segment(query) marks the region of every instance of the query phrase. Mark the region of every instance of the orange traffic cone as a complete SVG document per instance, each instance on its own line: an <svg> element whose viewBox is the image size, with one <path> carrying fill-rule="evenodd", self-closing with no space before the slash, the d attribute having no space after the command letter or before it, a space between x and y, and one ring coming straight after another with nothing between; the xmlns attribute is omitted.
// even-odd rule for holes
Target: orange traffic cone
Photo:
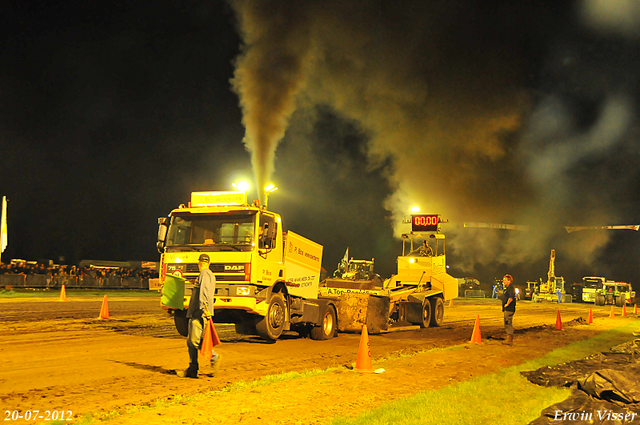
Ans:
<svg viewBox="0 0 640 425"><path fill-rule="evenodd" d="M610 314L610 318L615 318L615 313L614 306L612 305Z"/></svg>
<svg viewBox="0 0 640 425"><path fill-rule="evenodd" d="M221 343L221 342L217 333L215 327L211 318L210 319L210 320L212 332L213 346L220 345Z"/></svg>
<svg viewBox="0 0 640 425"><path fill-rule="evenodd" d="M103 301L99 317L99 319L109 319L108 303L107 296L108 295L105 295Z"/></svg>
<svg viewBox="0 0 640 425"><path fill-rule="evenodd" d="M588 320L588 324L592 324L593 322L593 318L592 309L590 309L589 312Z"/></svg>
<svg viewBox="0 0 640 425"><path fill-rule="evenodd" d="M563 326L561 317L560 310L557 311L557 316L555 330L563 330Z"/></svg>
<svg viewBox="0 0 640 425"><path fill-rule="evenodd" d="M213 319L209 318L205 330L203 339L200 350L200 354L207 360L205 361L210 361L212 357L213 351L213 347L221 343L219 339L212 320Z"/></svg>
<svg viewBox="0 0 640 425"><path fill-rule="evenodd" d="M373 371L371 355L367 327L368 326L364 325L362 331L361 337L356 364L355 371L361 372L365 372L369 373Z"/></svg>
<svg viewBox="0 0 640 425"><path fill-rule="evenodd" d="M65 286L64 283L61 288L60 297L60 301L67 301Z"/></svg>
<svg viewBox="0 0 640 425"><path fill-rule="evenodd" d="M450 302L449 307L453 307L453 299L451 299Z"/></svg>
<svg viewBox="0 0 640 425"><path fill-rule="evenodd" d="M472 343L482 344L481 338L481 334L479 318L479 314L478 313L471 339L469 342Z"/></svg>
<svg viewBox="0 0 640 425"><path fill-rule="evenodd" d="M623 304L622 316L625 317L627 316L626 309L626 304L627 303Z"/></svg>

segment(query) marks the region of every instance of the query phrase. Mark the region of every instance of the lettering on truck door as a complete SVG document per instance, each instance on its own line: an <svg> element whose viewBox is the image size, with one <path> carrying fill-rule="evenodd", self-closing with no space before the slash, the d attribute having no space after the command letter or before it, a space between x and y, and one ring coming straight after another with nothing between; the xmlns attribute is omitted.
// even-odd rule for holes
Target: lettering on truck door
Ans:
<svg viewBox="0 0 640 425"><path fill-rule="evenodd" d="M289 231L287 236L286 263L286 278L288 282L295 283L295 286L290 286L290 292L295 295L307 298L317 298L318 287L319 281L322 257L322 246L301 236Z"/></svg>

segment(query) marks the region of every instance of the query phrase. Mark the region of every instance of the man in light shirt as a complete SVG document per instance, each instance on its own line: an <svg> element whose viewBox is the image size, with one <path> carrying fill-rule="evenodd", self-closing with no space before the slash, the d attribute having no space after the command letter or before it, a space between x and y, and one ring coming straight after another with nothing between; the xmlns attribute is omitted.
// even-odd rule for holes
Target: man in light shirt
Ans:
<svg viewBox="0 0 640 425"><path fill-rule="evenodd" d="M199 369L198 358L198 353L202 342L204 326L213 315L214 309L214 304L215 286L216 282L215 277L209 267L210 259L207 254L201 254L198 260L198 265L200 272L193 289L187 313L187 317L189 320L187 343L190 360L189 366L184 375L190 378L197 378ZM211 365L216 369L219 367L220 357L215 351L212 354Z"/></svg>

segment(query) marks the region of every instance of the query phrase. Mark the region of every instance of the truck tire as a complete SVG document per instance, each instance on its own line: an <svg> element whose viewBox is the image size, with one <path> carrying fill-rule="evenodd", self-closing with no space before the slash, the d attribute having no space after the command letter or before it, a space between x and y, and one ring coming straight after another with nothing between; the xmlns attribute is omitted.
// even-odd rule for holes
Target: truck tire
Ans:
<svg viewBox="0 0 640 425"><path fill-rule="evenodd" d="M615 305L618 307L622 307L625 299L623 295L620 295L615 297Z"/></svg>
<svg viewBox="0 0 640 425"><path fill-rule="evenodd" d="M422 328L427 328L430 326L432 315L432 306L430 301L428 298L424 300L422 307L422 312L420 326Z"/></svg>
<svg viewBox="0 0 640 425"><path fill-rule="evenodd" d="M333 338L335 334L337 327L337 315L335 310L332 305L327 305L325 308L324 313L322 314L319 326L314 326L310 331L310 335L311 339L316 340L327 340Z"/></svg>
<svg viewBox="0 0 640 425"><path fill-rule="evenodd" d="M283 331L285 326L285 319L286 315L285 304L282 294L278 293L274 293L271 297L266 316L261 319L256 325L256 329L259 336L268 340L275 340L279 338Z"/></svg>
<svg viewBox="0 0 640 425"><path fill-rule="evenodd" d="M444 303L442 298L438 297L431 297L429 300L431 304L432 315L431 316L430 326L434 327L438 327L442 324L444 316Z"/></svg>
<svg viewBox="0 0 640 425"><path fill-rule="evenodd" d="M188 335L188 330L189 320L186 316L186 310L174 310L174 323L177 330L180 335L187 337Z"/></svg>

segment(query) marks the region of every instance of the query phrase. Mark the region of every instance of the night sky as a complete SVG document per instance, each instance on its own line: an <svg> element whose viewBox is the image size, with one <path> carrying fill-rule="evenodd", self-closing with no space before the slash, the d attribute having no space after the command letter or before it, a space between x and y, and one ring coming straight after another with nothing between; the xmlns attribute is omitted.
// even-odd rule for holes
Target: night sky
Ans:
<svg viewBox="0 0 640 425"><path fill-rule="evenodd" d="M325 246L323 266L332 272L348 245L352 257L375 260L381 276L390 277L401 249L400 235L410 229L400 223L413 205L443 216L450 273L456 277L473 276L487 283L506 272L514 275L516 284L546 276L550 249L556 249L556 274L572 282L591 274L631 282L638 289L640 233L627 230L565 232L563 226L640 225L639 132L640 5L632 1L537 2L437 1L232 1L138 1L132 2L20 1L5 3L0 14L0 195L7 195L9 243L1 258L48 259L74 264L84 259L157 261L156 241L157 219L188 199L192 190L231 190L231 183L245 178L256 186L273 181L280 189L269 198L269 207L283 216L284 226ZM530 225L530 232L463 228L464 221Z"/></svg>

